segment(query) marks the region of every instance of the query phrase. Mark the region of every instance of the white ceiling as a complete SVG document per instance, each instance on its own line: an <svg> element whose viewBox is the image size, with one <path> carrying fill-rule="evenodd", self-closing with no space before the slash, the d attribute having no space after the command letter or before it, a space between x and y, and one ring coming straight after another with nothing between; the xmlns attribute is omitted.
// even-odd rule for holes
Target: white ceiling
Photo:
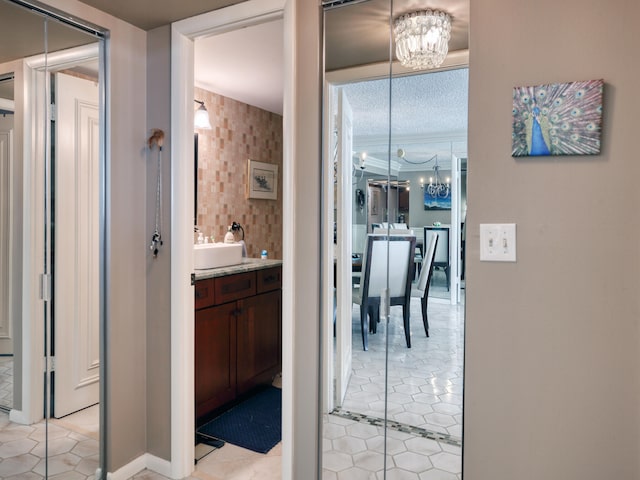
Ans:
<svg viewBox="0 0 640 480"><path fill-rule="evenodd" d="M284 83L283 68L283 20L277 20L201 39L195 41L195 82L196 86L239 101L282 115Z"/></svg>

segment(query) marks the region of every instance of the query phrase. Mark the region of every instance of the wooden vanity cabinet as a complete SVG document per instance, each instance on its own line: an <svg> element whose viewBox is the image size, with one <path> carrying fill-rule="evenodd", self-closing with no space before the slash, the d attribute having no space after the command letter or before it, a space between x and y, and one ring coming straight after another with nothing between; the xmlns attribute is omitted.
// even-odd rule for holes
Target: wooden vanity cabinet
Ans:
<svg viewBox="0 0 640 480"><path fill-rule="evenodd" d="M235 306L234 302L199 310L195 314L195 395L196 417L200 418L207 413L233 400L236 396L236 335Z"/></svg>
<svg viewBox="0 0 640 480"><path fill-rule="evenodd" d="M195 282L196 311L195 318L195 404L197 424L208 415L258 386L270 384L274 376L281 371L281 266L213 278Z"/></svg>
<svg viewBox="0 0 640 480"><path fill-rule="evenodd" d="M237 382L237 394L240 395L260 385L272 383L273 378L281 369L281 290L256 295L239 302L240 313L237 318L237 335L236 348L237 362L236 366Z"/></svg>

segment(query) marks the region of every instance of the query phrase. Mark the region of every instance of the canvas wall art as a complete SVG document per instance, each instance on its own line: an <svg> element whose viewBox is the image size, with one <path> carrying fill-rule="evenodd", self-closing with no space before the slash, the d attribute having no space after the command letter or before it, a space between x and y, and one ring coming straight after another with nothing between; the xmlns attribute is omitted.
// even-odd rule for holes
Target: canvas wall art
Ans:
<svg viewBox="0 0 640 480"><path fill-rule="evenodd" d="M601 143L603 80L592 80L566 83L533 86L515 87L513 91L513 113L512 156L591 155L600 153Z"/></svg>
<svg viewBox="0 0 640 480"><path fill-rule="evenodd" d="M424 210L451 210L451 192L449 188L446 189L446 192L439 192L429 188L428 185L424 187L424 196L423 198Z"/></svg>

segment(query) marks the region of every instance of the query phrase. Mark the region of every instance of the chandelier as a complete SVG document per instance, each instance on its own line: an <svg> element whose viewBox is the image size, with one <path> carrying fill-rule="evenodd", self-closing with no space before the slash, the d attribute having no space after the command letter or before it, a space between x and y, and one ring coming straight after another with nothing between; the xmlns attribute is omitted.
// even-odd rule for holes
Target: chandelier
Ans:
<svg viewBox="0 0 640 480"><path fill-rule="evenodd" d="M448 52L448 42L450 38L451 24L451 18L447 13L437 10L427 10L410 13L398 17L394 22L394 33L396 45L396 56L403 66L412 68L416 70L435 68L440 67Z"/></svg>
<svg viewBox="0 0 640 480"><path fill-rule="evenodd" d="M434 173L434 177L429 177L429 184L425 186L422 177L420 180L421 188L426 189L427 194L432 197L437 198L446 198L450 196L451 192L450 179L448 176L444 182L443 182L440 176L439 171L440 168L438 164L438 160L436 155L436 160L435 164L433 168Z"/></svg>

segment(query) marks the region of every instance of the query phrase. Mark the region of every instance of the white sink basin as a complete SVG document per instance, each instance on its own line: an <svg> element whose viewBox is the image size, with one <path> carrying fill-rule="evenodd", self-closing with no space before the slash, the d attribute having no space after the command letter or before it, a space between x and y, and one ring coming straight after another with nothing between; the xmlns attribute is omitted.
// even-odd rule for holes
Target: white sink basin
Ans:
<svg viewBox="0 0 640 480"><path fill-rule="evenodd" d="M242 263L242 244L238 243L231 244L219 243L212 243L210 244L198 244L194 245L194 270L200 270L228 266Z"/></svg>

